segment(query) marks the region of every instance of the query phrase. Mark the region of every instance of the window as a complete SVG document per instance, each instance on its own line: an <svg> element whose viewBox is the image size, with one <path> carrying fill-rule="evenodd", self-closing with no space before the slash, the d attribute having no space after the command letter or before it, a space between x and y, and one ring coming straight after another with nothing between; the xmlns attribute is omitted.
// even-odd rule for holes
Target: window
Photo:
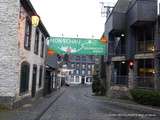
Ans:
<svg viewBox="0 0 160 120"><path fill-rule="evenodd" d="M137 28L136 37L136 51L139 52L153 52L154 50L154 30L152 26L145 26L147 27Z"/></svg>
<svg viewBox="0 0 160 120"><path fill-rule="evenodd" d="M91 69L91 65L88 65L88 68Z"/></svg>
<svg viewBox="0 0 160 120"><path fill-rule="evenodd" d="M73 64L72 62L71 67L74 68L74 63Z"/></svg>
<svg viewBox="0 0 160 120"><path fill-rule="evenodd" d="M76 61L79 61L80 60L80 56L76 56Z"/></svg>
<svg viewBox="0 0 160 120"><path fill-rule="evenodd" d="M76 70L76 74L79 74L79 70Z"/></svg>
<svg viewBox="0 0 160 120"><path fill-rule="evenodd" d="M82 56L82 61L86 61L86 56Z"/></svg>
<svg viewBox="0 0 160 120"><path fill-rule="evenodd" d="M79 82L79 76L76 76L76 82Z"/></svg>
<svg viewBox="0 0 160 120"><path fill-rule="evenodd" d="M92 55L90 55L90 60L93 61L94 60L94 56Z"/></svg>
<svg viewBox="0 0 160 120"><path fill-rule="evenodd" d="M155 72L154 67L154 60L152 59L141 59L137 61L137 67L138 65L137 70L138 73L136 74L138 75L136 79L136 83L137 81L136 85L139 87L143 87L152 88L154 87L154 76Z"/></svg>
<svg viewBox="0 0 160 120"><path fill-rule="evenodd" d="M28 50L30 50L31 46L31 35L32 27L31 22L28 17L27 19L26 17L25 31L24 45L24 48Z"/></svg>
<svg viewBox="0 0 160 120"><path fill-rule="evenodd" d="M93 62L95 62L95 56L93 55L90 56L90 61Z"/></svg>
<svg viewBox="0 0 160 120"><path fill-rule="evenodd" d="M80 64L77 63L77 67L80 67Z"/></svg>
<svg viewBox="0 0 160 120"><path fill-rule="evenodd" d="M157 74L156 72L157 76L157 78L160 82L160 57L158 57L157 60L157 67L158 65L157 70Z"/></svg>
<svg viewBox="0 0 160 120"><path fill-rule="evenodd" d="M43 77L42 78L43 74L43 66L40 66L39 77L39 88L42 87L42 83Z"/></svg>
<svg viewBox="0 0 160 120"><path fill-rule="evenodd" d="M86 80L86 82L92 82L92 78L90 77L89 76Z"/></svg>
<svg viewBox="0 0 160 120"><path fill-rule="evenodd" d="M44 41L44 36L42 36L41 41L41 57L45 56L44 55L44 44L45 46Z"/></svg>
<svg viewBox="0 0 160 120"><path fill-rule="evenodd" d="M90 82L90 78L88 77L86 80L86 82Z"/></svg>
<svg viewBox="0 0 160 120"><path fill-rule="evenodd" d="M117 33L116 35L115 33L114 42L114 55L124 55L126 51L125 50L125 43L126 45L124 34L122 33Z"/></svg>
<svg viewBox="0 0 160 120"><path fill-rule="evenodd" d="M94 65L92 65L92 69L94 69Z"/></svg>
<svg viewBox="0 0 160 120"><path fill-rule="evenodd" d="M74 82L74 76L71 76L71 82Z"/></svg>
<svg viewBox="0 0 160 120"><path fill-rule="evenodd" d="M154 76L154 71L155 73L154 68L154 60L152 59L141 59L143 60L138 60L138 76Z"/></svg>
<svg viewBox="0 0 160 120"><path fill-rule="evenodd" d="M82 75L86 74L85 73L85 70L82 70Z"/></svg>
<svg viewBox="0 0 160 120"><path fill-rule="evenodd" d="M91 75L91 71L88 71L88 75Z"/></svg>
<svg viewBox="0 0 160 120"><path fill-rule="evenodd" d="M35 34L35 38L34 51L35 54L38 54L39 42L39 29L37 27Z"/></svg>
<svg viewBox="0 0 160 120"><path fill-rule="evenodd" d="M82 68L85 69L85 64L84 65L83 63Z"/></svg>
<svg viewBox="0 0 160 120"><path fill-rule="evenodd" d="M71 73L72 74L75 72L72 70Z"/></svg>
<svg viewBox="0 0 160 120"><path fill-rule="evenodd" d="M20 94L21 94L28 91L29 81L30 65L28 64L30 63L24 62L21 64L21 69L20 82Z"/></svg>

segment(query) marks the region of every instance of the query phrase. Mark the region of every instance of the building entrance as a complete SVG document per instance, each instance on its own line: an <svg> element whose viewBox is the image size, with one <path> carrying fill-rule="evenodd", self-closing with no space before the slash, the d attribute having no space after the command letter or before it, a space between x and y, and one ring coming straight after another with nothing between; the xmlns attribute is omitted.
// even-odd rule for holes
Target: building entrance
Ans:
<svg viewBox="0 0 160 120"><path fill-rule="evenodd" d="M37 66L35 64L33 67L33 71L32 84L31 96L34 97L35 97L36 91L36 80L37 76L36 78L37 74Z"/></svg>
<svg viewBox="0 0 160 120"><path fill-rule="evenodd" d="M85 82L85 78L86 77L82 76L82 80L81 83L84 84Z"/></svg>

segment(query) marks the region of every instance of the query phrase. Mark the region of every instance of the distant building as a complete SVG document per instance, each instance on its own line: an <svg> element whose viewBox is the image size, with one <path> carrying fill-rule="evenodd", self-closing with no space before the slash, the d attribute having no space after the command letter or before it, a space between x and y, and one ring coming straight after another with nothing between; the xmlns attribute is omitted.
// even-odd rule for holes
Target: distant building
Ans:
<svg viewBox="0 0 160 120"><path fill-rule="evenodd" d="M46 29L41 20L37 27L33 27L31 21L31 16L38 15L29 0L13 0L11 1L1 1L0 4L0 61L0 104L3 104L11 108L21 103L26 99L36 97L42 95L44 84L45 63L46 53L46 39L50 36Z"/></svg>
<svg viewBox="0 0 160 120"><path fill-rule="evenodd" d="M91 84L93 79L92 74L94 68L95 62L95 60L96 56L92 55L70 55L69 58L67 66L69 67L67 68L71 70L70 71L68 78L69 81L67 81L71 84Z"/></svg>

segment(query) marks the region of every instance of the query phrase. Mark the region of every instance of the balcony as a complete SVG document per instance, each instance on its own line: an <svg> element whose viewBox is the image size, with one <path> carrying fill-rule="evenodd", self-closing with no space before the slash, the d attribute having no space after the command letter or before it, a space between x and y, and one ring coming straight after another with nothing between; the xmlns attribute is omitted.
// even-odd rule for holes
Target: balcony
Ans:
<svg viewBox="0 0 160 120"><path fill-rule="evenodd" d="M131 4L129 6L128 13L127 11L128 20L130 27L131 25L135 25L144 24L146 22L154 22L156 20L157 12L157 0L132 0Z"/></svg>
<svg viewBox="0 0 160 120"><path fill-rule="evenodd" d="M129 2L129 0L118 0L111 13L107 18L107 20L105 24L105 32L109 33L109 32L117 30L124 31L126 24L126 13L128 8Z"/></svg>
<svg viewBox="0 0 160 120"><path fill-rule="evenodd" d="M113 55L118 56L125 56L126 54L126 52L125 45L121 45L117 46L117 48L115 50L115 54Z"/></svg>
<svg viewBox="0 0 160 120"><path fill-rule="evenodd" d="M107 31L107 33L112 32L110 31L120 30L124 30L125 28L125 14L124 13L120 13L116 12L113 11L113 12L108 18L105 24L105 31Z"/></svg>
<svg viewBox="0 0 160 120"><path fill-rule="evenodd" d="M154 52L154 41L152 40L148 40L150 41L137 41L136 44L136 53L145 53L149 52L150 53Z"/></svg>
<svg viewBox="0 0 160 120"><path fill-rule="evenodd" d="M145 88L154 88L154 77L150 76L152 77L148 76L142 77L137 76L136 79L136 87Z"/></svg>
<svg viewBox="0 0 160 120"><path fill-rule="evenodd" d="M117 45L116 44L114 41L110 41L108 46L109 48L109 56L113 56L111 57L118 56L125 56L126 54L126 48L125 44L121 44Z"/></svg>

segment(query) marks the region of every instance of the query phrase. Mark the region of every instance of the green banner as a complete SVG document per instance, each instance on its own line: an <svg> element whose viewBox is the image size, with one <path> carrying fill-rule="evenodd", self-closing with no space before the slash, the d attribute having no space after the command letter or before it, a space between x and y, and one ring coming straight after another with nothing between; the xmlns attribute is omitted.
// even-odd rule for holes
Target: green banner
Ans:
<svg viewBox="0 0 160 120"><path fill-rule="evenodd" d="M106 55L106 44L102 43L99 39L92 39L76 38L72 38L56 37L50 37L49 40L49 49L54 51L55 52L59 54L64 54L68 53L68 54L85 55Z"/></svg>

